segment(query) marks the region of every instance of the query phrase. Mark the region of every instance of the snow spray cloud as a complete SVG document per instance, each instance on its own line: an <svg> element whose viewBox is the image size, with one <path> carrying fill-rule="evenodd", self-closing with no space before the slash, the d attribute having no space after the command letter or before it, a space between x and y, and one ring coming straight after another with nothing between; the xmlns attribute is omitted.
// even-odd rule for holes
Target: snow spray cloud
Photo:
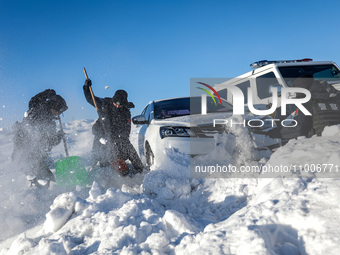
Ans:
<svg viewBox="0 0 340 255"><path fill-rule="evenodd" d="M307 89L296 87L282 87L277 79L270 78L262 80L263 87L255 86L255 79L221 78L191 78L190 83L190 95L192 99L190 103L190 118L191 126L199 126L200 132L206 136L199 142L200 133L191 138L191 155L197 150L197 146L203 145L206 149L202 149L200 157L193 157L191 161L191 177L248 177L260 175L263 168L257 165L250 171L240 171L242 165L257 164L259 157L264 157L257 149L265 148L266 144L262 141L255 141L250 129L265 130L276 128L277 124L288 128L295 127L299 124L294 118L299 112L310 117L311 113L304 105L311 99L311 93ZM269 145L278 144L280 140L265 138L271 140ZM290 112L288 105L297 107L298 111ZM275 175L279 175L281 171L273 171ZM273 175L262 175L262 177L273 177ZM287 116L283 119L274 117ZM262 145L255 144L258 142L262 143ZM282 167L285 171L288 167Z"/></svg>

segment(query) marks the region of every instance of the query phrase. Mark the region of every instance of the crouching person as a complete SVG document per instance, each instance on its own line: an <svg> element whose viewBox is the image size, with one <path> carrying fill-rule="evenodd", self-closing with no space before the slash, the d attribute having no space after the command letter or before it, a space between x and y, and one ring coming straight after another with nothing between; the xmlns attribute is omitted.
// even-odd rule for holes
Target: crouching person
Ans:
<svg viewBox="0 0 340 255"><path fill-rule="evenodd" d="M31 187L49 187L50 181L55 181L54 174L50 171L48 161L50 152L52 148L60 143L63 135L60 130L57 132L55 119L68 108L65 100L52 89L48 89L31 98L29 105L29 109L21 123L17 122L13 125L14 137L14 149L12 155L12 161L22 169L27 176Z"/></svg>

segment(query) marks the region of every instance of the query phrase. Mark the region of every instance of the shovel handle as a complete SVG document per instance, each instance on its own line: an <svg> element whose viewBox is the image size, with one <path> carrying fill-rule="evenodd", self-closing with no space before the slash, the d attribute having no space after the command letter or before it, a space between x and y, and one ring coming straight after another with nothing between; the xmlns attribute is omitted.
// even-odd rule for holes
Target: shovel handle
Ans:
<svg viewBox="0 0 340 255"><path fill-rule="evenodd" d="M60 114L58 117L61 133L62 131L62 137L64 145L65 152L68 159L69 155L68 150L65 138L65 134L64 133L62 124Z"/></svg>
<svg viewBox="0 0 340 255"><path fill-rule="evenodd" d="M96 101L94 96L93 91L91 86L89 86L90 93L95 107L99 116L100 120L102 120L100 112L97 106ZM86 79L88 79L88 77L85 67L83 67L83 69Z"/></svg>
<svg viewBox="0 0 340 255"><path fill-rule="evenodd" d="M85 67L83 67L83 69L86 79L88 79L88 77Z"/></svg>
<svg viewBox="0 0 340 255"><path fill-rule="evenodd" d="M95 107L97 111L100 123L101 123L104 133L108 140L109 144L113 151L113 154L115 161L117 158L116 152L114 144L111 140L108 132L103 121L100 111L96 103L96 102L93 91L91 86L89 86L90 93ZM88 79L88 76L85 67L83 67L83 69L86 79Z"/></svg>

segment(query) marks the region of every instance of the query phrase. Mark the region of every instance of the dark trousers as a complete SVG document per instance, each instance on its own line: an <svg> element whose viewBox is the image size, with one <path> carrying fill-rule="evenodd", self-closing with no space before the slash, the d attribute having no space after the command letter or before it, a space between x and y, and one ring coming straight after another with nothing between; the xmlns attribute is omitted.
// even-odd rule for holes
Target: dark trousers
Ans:
<svg viewBox="0 0 340 255"><path fill-rule="evenodd" d="M131 143L128 139L115 139L113 142L115 153L110 149L108 143L104 144L100 143L99 138L95 137L93 144L91 159L93 167L99 162L101 166L107 166L115 160L114 154L116 154L116 160L119 159L130 160L134 168L138 171L142 171L143 167L144 167L135 149Z"/></svg>

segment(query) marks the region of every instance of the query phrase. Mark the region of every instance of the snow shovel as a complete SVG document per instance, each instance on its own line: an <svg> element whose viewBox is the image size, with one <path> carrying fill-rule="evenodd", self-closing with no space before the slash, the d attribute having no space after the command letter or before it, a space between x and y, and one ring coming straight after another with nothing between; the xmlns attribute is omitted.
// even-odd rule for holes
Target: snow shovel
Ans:
<svg viewBox="0 0 340 255"><path fill-rule="evenodd" d="M80 157L76 156L71 156L70 158L68 151L64 133L62 125L60 116L58 116L59 123L60 125L60 129L62 133L62 137L66 154L66 158L60 159L56 164L56 181L58 186L68 187L77 185L84 186L89 184L88 174L84 166Z"/></svg>
<svg viewBox="0 0 340 255"><path fill-rule="evenodd" d="M103 122L103 117L102 119L101 113L97 106L95 98L93 92L91 85L89 88L93 102L98 114L99 120L110 147L112 150L113 156L113 160L111 163L111 167L121 175L124 176L128 175L129 169L124 159L118 159L116 152L115 144L111 141L109 134ZM89 79L86 71L85 66L83 69L86 79Z"/></svg>

